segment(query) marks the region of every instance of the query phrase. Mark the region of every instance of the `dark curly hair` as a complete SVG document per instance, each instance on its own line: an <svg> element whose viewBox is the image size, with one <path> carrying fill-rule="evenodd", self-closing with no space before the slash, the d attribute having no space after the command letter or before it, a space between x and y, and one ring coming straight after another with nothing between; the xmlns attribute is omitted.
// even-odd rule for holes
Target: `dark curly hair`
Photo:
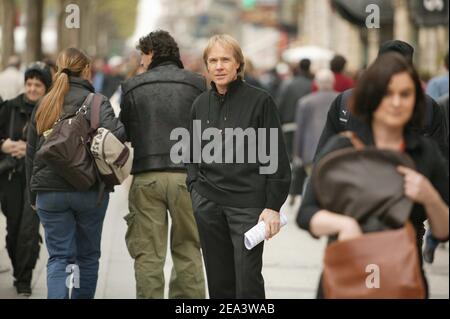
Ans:
<svg viewBox="0 0 450 319"><path fill-rule="evenodd" d="M178 46L176 42L172 36L167 31L161 30L156 30L143 37L139 39L139 42L136 48L145 54L153 53L153 60L161 58L171 58L180 59L180 54Z"/></svg>

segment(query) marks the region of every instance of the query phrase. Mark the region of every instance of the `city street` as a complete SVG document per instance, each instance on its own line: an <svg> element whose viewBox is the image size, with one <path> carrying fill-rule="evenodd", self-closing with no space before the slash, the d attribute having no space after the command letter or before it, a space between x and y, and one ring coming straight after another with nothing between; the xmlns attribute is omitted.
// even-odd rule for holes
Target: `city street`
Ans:
<svg viewBox="0 0 450 319"><path fill-rule="evenodd" d="M283 206L285 211L289 218L289 222L276 237L267 242L265 246L263 271L266 285L266 292L267 298L301 299L314 298L319 274L325 241L314 240L310 235L299 229L295 223L295 218L299 200L293 207ZM128 253L125 243L126 224L123 218L127 213L127 192L125 186L121 186L112 195L103 230L102 247L102 255L100 263L99 278L96 295L97 299L135 299L135 284L133 262ZM437 249L434 265L426 267L430 287L431 298L449 298L449 260L448 247ZM34 273L33 284L33 294L30 298L37 299L46 298L46 267L47 253L44 245L42 247L40 257ZM1 273L0 278L0 298L18 298L12 285L13 279L10 273ZM2 214L0 221L0 245L4 248L5 228L5 220ZM165 268L166 282L170 273L171 265L170 254ZM2 264L8 262L6 251L2 250L0 258Z"/></svg>

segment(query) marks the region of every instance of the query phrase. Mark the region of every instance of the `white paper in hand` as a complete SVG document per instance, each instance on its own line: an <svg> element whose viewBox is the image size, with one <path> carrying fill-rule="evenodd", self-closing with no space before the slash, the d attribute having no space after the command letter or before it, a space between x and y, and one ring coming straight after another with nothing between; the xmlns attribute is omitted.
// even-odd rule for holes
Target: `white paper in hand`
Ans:
<svg viewBox="0 0 450 319"><path fill-rule="evenodd" d="M244 234L244 239L245 247L249 250L253 249L254 247L263 241L264 241L265 237L265 221L261 221ZM283 226L287 224L287 217L284 213L280 213L280 222L281 226Z"/></svg>

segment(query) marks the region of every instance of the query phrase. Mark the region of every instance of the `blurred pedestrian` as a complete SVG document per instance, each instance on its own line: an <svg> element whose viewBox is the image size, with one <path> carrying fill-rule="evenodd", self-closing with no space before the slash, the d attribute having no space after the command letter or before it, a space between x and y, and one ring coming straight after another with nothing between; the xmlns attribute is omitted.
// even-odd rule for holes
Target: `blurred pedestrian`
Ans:
<svg viewBox="0 0 450 319"><path fill-rule="evenodd" d="M108 60L108 64L110 68L110 72L107 74L105 76L101 93L105 95L108 99L111 98L116 91L119 87L121 83L125 80L125 76L123 74L123 58L120 56L113 56Z"/></svg>
<svg viewBox="0 0 450 319"><path fill-rule="evenodd" d="M47 267L47 280L48 298L53 299L69 298L69 288L66 283L71 270L79 283L75 284L71 295L71 299L87 299L94 298L97 283L100 253L100 246L103 222L109 200L109 193L99 193L99 183L95 184L89 191L78 191L70 184L54 169L35 156L44 143L45 137L56 121L63 116L77 112L88 95L95 91L90 83L91 75L90 58L81 51L75 48L68 48L61 52L56 60L57 70L51 90L43 98L33 112L29 129L26 159L27 182L30 186L30 200L32 207L37 209L37 213L45 231L45 240L49 256ZM121 141L125 140L125 132L123 126L115 116L107 97L103 97L100 109L99 126L108 129ZM90 119L91 107L87 104L86 117Z"/></svg>
<svg viewBox="0 0 450 319"><path fill-rule="evenodd" d="M334 86L334 90L338 92L343 92L353 87L354 84L352 78L345 75L344 72L347 61L346 61L345 57L336 54L330 62L330 68L333 73L334 73L335 79Z"/></svg>
<svg viewBox="0 0 450 319"><path fill-rule="evenodd" d="M244 76L244 80L249 84L254 86L258 88L265 89L261 83L258 79L255 68L252 61L248 58L246 58L246 68Z"/></svg>
<svg viewBox="0 0 450 319"><path fill-rule="evenodd" d="M39 253L41 239L39 233L39 219L30 206L28 185L26 182L25 161L27 134L31 120L31 115L37 103L49 89L52 83L50 68L42 62L34 62L25 70L25 92L13 99L5 102L0 111L1 162L0 167L0 198L2 210L6 217L7 227L6 245L13 268L14 284L18 294L29 296L32 292L31 287L32 275Z"/></svg>
<svg viewBox="0 0 450 319"><path fill-rule="evenodd" d="M423 222L428 218L433 235L443 241L447 241L449 232L449 187L448 166L437 145L431 139L419 135L412 127L422 126L425 100L418 75L410 63L397 53L388 53L380 56L367 70L362 76L354 92L350 110L354 116L361 119L368 127L364 134L356 133L365 145L406 153L413 159L417 170L398 166L398 172L404 177L404 195L414 202L409 218L416 231L416 244L420 256L423 239ZM311 180L307 187L297 219L298 225L316 237L329 236L329 243L336 240L348 240L359 237L362 233L361 226L354 218L342 212L328 211L319 205L314 188L314 180ZM352 146L351 140L339 135L331 138L319 152L318 161L331 152ZM317 297L323 297L323 293L321 283ZM422 266L421 276L426 284L424 271ZM360 193L362 199L371 195ZM409 265L398 265L403 268ZM341 192L346 190L335 190Z"/></svg>
<svg viewBox="0 0 450 319"><path fill-rule="evenodd" d="M7 100L15 98L18 95L23 92L23 74L20 70L21 61L19 57L14 55L8 58L6 67L0 74L0 95L3 100Z"/></svg>
<svg viewBox="0 0 450 319"><path fill-rule="evenodd" d="M308 59L304 59L299 62L300 73L299 71L282 92L280 97L279 110L280 118L283 132L289 157L292 161L292 148L294 136L296 129L295 116L298 100L312 91L312 79L310 78L309 71L305 70L309 68L310 62Z"/></svg>
<svg viewBox="0 0 450 319"><path fill-rule="evenodd" d="M211 81L211 89L201 94L195 101L192 107L192 117L191 138L194 144L198 137L212 130L216 132L220 142L211 155L215 158L220 158L219 162L197 162L197 156L207 151L206 143L210 144L217 141L202 140L198 154L192 154L188 165L187 187L191 193L193 208L198 227L206 270L210 298L265 298L264 280L262 274L262 258L264 241L249 251L244 245L244 233L260 221L264 221L266 226L266 240L279 233L280 225L279 211L287 196L291 177L290 167L275 103L267 92L253 87L242 80L245 63L241 49L237 41L228 35L215 35L209 39L203 54L203 58ZM233 145L230 150L229 143L220 143L225 139L223 131L228 129L257 130L260 138L264 138L260 131L266 132L266 140L260 140L260 144L268 145L270 137L273 133L270 152L276 157L277 166L266 174L260 172L262 164L252 162L248 159L254 146L247 138L239 145ZM237 157L242 155L248 160L243 163L224 163L221 154L227 154L231 151ZM197 130L194 123L200 123L202 127Z"/></svg>
<svg viewBox="0 0 450 319"><path fill-rule="evenodd" d="M132 170L133 180L129 196L129 213L125 218L128 225L126 240L129 253L134 260L137 298L164 298L164 270L167 248L168 212L172 221L170 232L170 250L173 262L168 293L169 298L205 298L205 286L198 231L193 214L191 201L185 184L186 176L186 169L183 163L174 163L171 158L171 148L176 142L170 139L171 133L175 128L189 128L190 112L193 101L206 89L206 81L202 76L184 69L180 56L178 45L169 33L161 29L150 33L139 40L138 48L142 54L142 63L146 71L130 79L123 84L123 96L120 116L134 150L134 160Z"/></svg>
<svg viewBox="0 0 450 319"><path fill-rule="evenodd" d="M48 57L43 60L43 61L50 69L52 77L52 79L53 79L57 71L56 65L54 59L50 57Z"/></svg>
<svg viewBox="0 0 450 319"><path fill-rule="evenodd" d="M444 64L446 71L446 73L442 75L434 77L429 81L427 86L426 89L426 93L434 99L436 100L440 98L442 96L449 93L449 74L448 70L449 66L449 54L448 51L444 59Z"/></svg>
<svg viewBox="0 0 450 319"><path fill-rule="evenodd" d="M322 131L325 124L329 106L338 94L333 88L335 79L333 73L327 69L322 69L316 73L315 82L318 88L318 92L310 93L299 100L296 113L296 122L297 128L295 135L293 148L295 157L299 158L308 175L310 175L315 151Z"/></svg>
<svg viewBox="0 0 450 319"><path fill-rule="evenodd" d="M106 76L105 71L105 67L106 63L104 58L102 57L97 57L93 59L92 68L92 73L93 75L92 80L92 84L95 90L95 92L101 93L103 92L105 77Z"/></svg>
<svg viewBox="0 0 450 319"><path fill-rule="evenodd" d="M305 58L301 60L295 73L296 76L303 76L311 80L315 79L314 78L314 74L311 71L311 60L307 58Z"/></svg>

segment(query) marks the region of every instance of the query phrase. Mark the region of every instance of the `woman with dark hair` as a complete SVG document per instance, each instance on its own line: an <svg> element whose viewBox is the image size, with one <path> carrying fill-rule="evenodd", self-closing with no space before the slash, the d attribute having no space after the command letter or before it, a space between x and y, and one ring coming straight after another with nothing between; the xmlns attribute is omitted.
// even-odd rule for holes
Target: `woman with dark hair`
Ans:
<svg viewBox="0 0 450 319"><path fill-rule="evenodd" d="M424 221L428 219L433 234L437 239L444 241L448 240L449 228L449 219L448 202L449 198L448 179L448 167L434 140L415 134L413 128L422 126L424 115L424 96L418 75L411 65L401 56L396 53L389 53L379 57L363 74L357 85L351 105L351 112L361 120L368 124L370 132L358 137L367 145L374 146L379 149L384 149L404 152L410 156L415 163L417 171L399 165L398 171L404 178L404 195L414 202L409 219L416 230L418 251L421 252L422 240L424 232ZM361 227L355 219L340 212L334 212L323 209L318 203L316 196L313 191L313 180L307 186L297 219L298 225L316 237L325 236L336 236L338 241L356 238L362 234ZM347 137L335 135L326 145L318 156L317 161L329 153L344 148L353 147L351 142ZM322 290L319 286L318 297L322 297ZM422 268L422 274L425 284L426 280Z"/></svg>
<svg viewBox="0 0 450 319"><path fill-rule="evenodd" d="M60 53L56 63L58 70L54 78L54 82L50 90L43 98L33 113L28 135L26 162L27 181L30 186L30 202L36 210L45 231L46 244L49 255L47 271L48 298L68 298L68 288L65 283L70 271L74 271L75 283L71 299L88 298L94 298L98 275L102 226L109 200L109 193L104 193L103 198L99 198L99 184L95 185L88 191L82 192L78 191L72 186L54 169L35 156L44 143L46 134L53 126L56 121L66 114L74 114L82 105L88 95L94 92L94 88L88 80L91 78L90 58L76 48L68 48ZM107 98L103 97L100 112L99 126L106 128L121 140L125 141L125 134L123 126L115 116L112 108ZM87 104L86 118L90 119L91 107Z"/></svg>
<svg viewBox="0 0 450 319"><path fill-rule="evenodd" d="M25 92L10 100L4 102L0 109L0 195L1 209L6 217L7 227L6 246L13 267L14 285L19 295L29 296L31 292L32 273L39 255L41 239L39 233L39 220L31 208L29 202L25 170L25 158L27 135L33 110L39 99L43 97L50 88L52 79L49 66L42 62L34 62L27 67L24 77Z"/></svg>

